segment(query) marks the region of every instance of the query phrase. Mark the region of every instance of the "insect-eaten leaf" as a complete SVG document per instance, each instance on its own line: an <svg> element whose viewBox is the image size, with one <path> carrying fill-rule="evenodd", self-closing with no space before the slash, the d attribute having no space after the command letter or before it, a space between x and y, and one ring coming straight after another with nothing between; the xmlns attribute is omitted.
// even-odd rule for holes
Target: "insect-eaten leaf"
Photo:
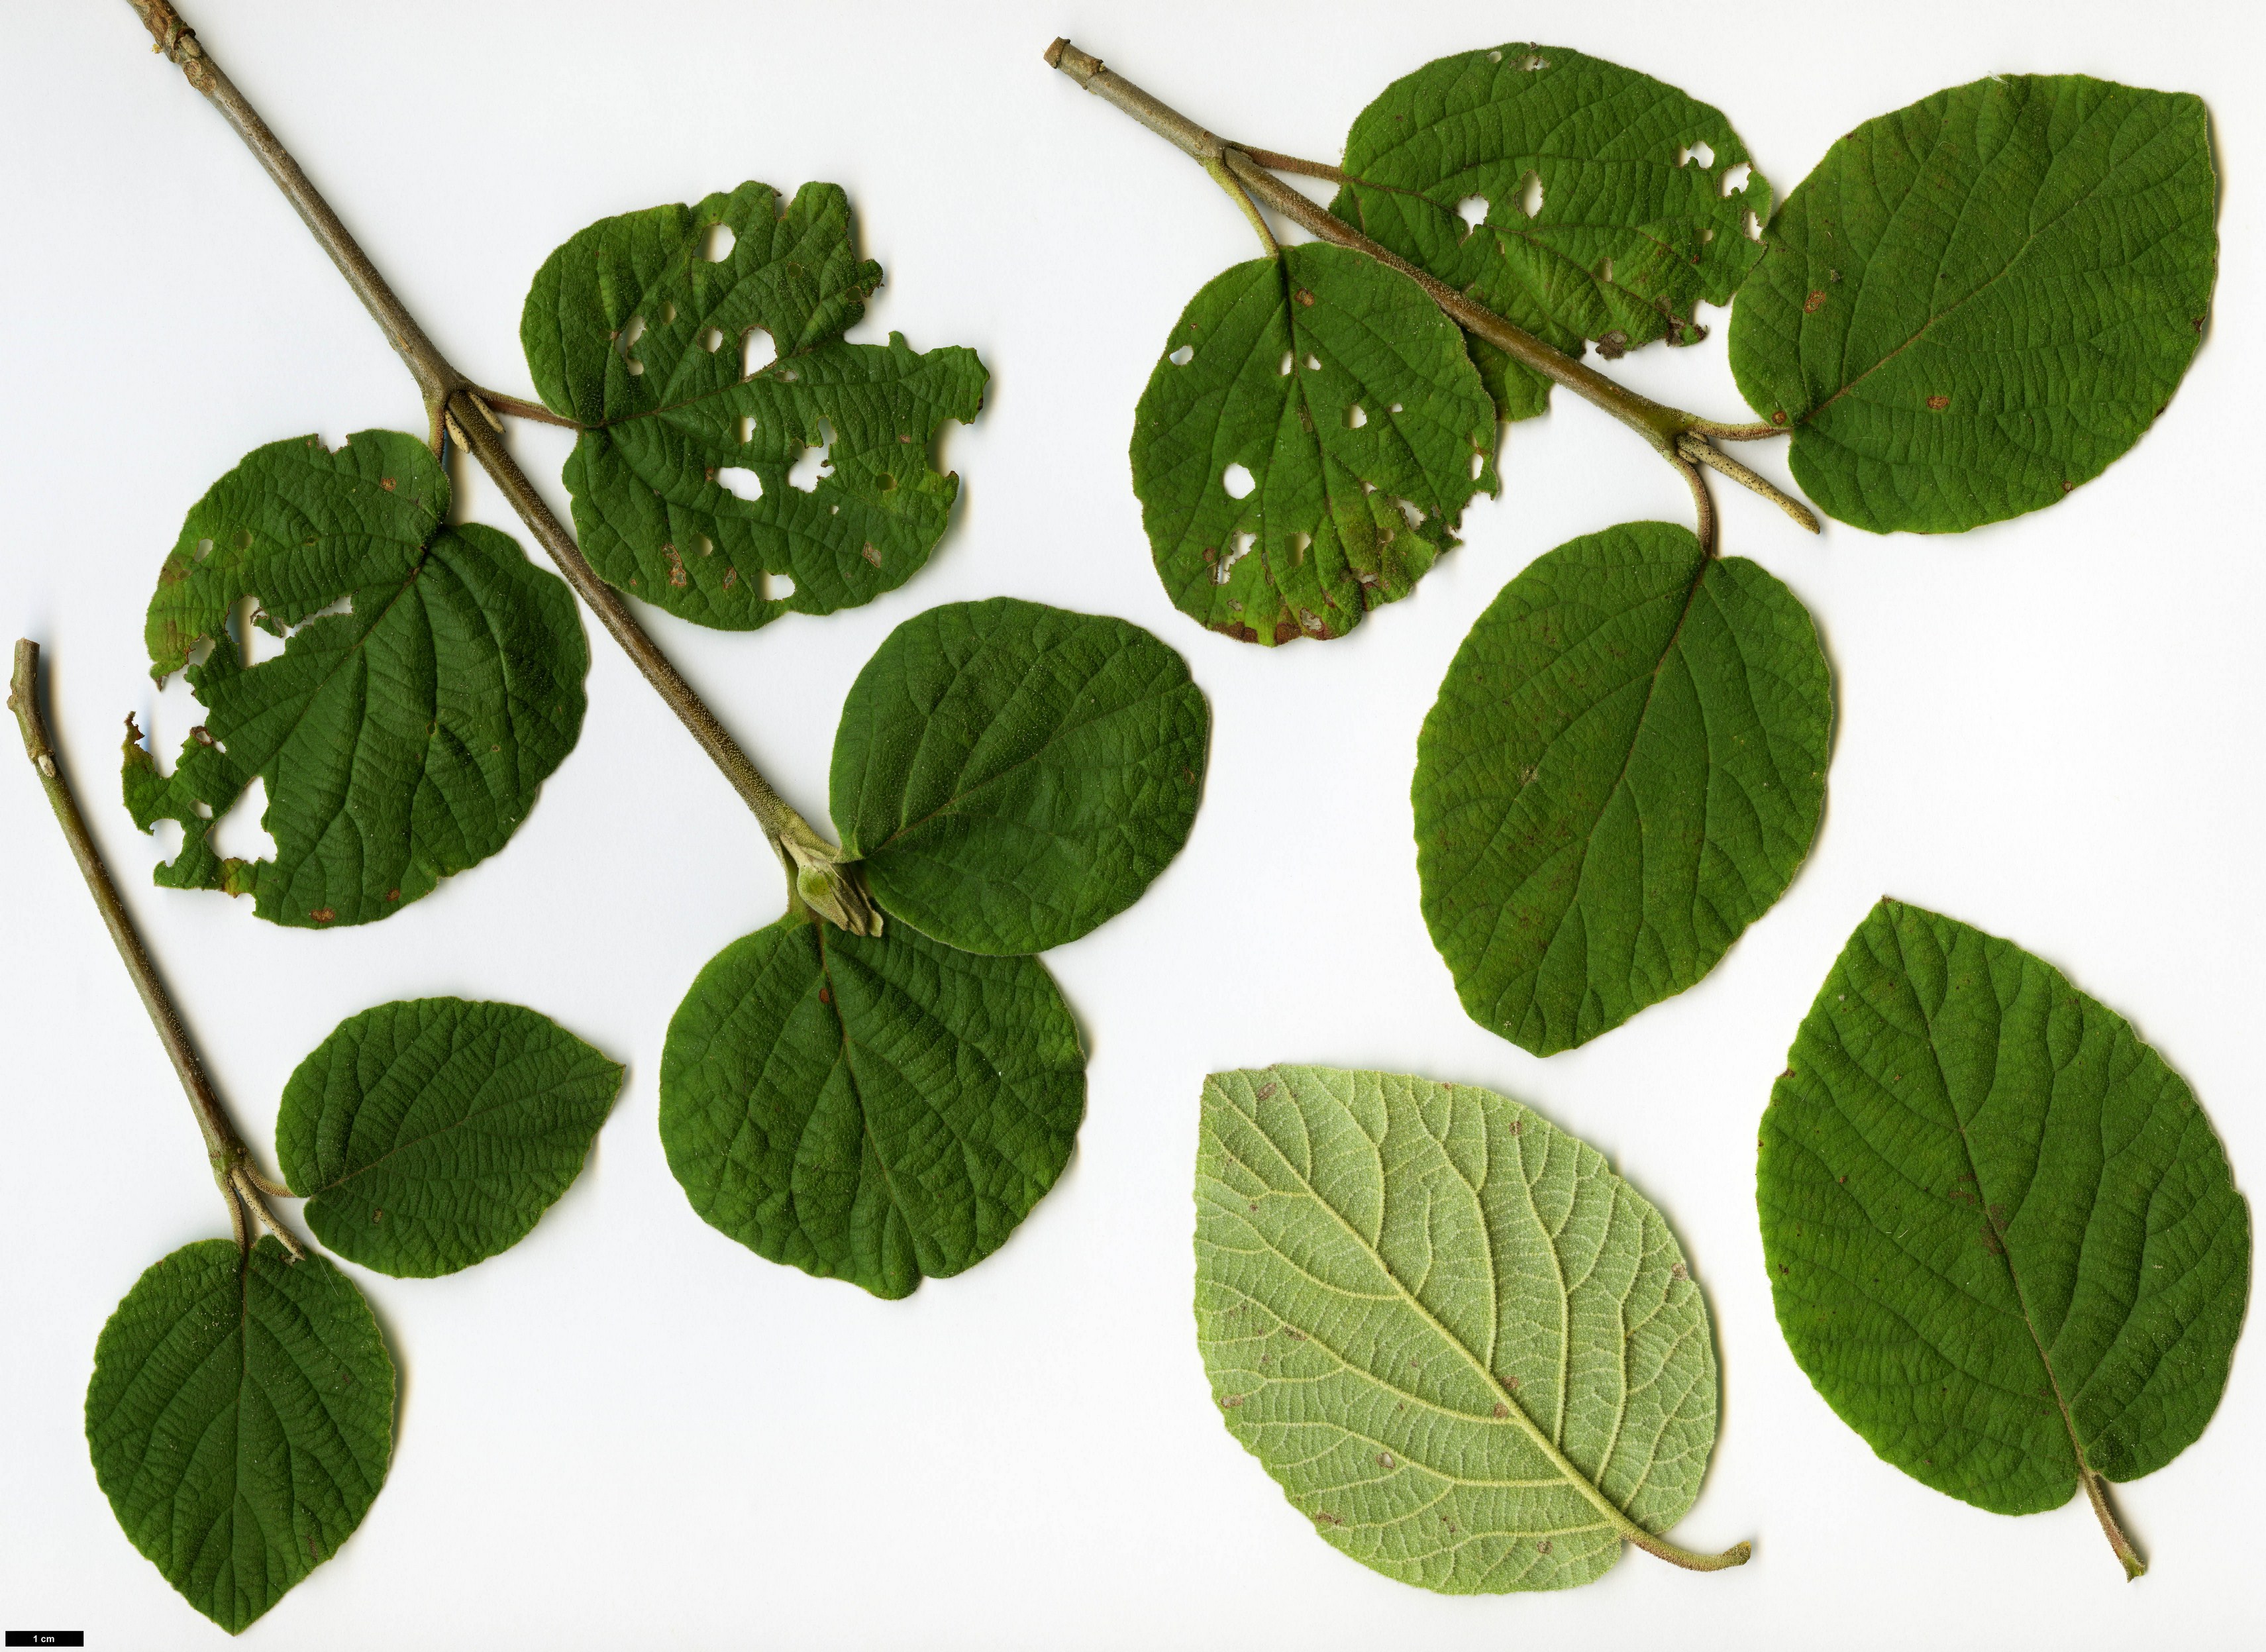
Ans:
<svg viewBox="0 0 2266 1652"><path fill-rule="evenodd" d="M1203 1364L1227 1427L1331 1545L1388 1577L1458 1595L1568 1588L1592 1582L1616 1563L1624 1539L1695 1570L1742 1563L1749 1546L1698 1556L1661 1539L1695 1502L1717 1432L1719 1377L1706 1305L1663 1217L1591 1148L1514 1100L1486 1090L1384 1073L1283 1066L1211 1075L1204 1083L1196 1172L1195 1313Z"/></svg>
<svg viewBox="0 0 2266 1652"><path fill-rule="evenodd" d="M194 1608L232 1634L242 1631L336 1551L356 1529L384 1481L392 1446L396 1371L369 1307L352 1282L318 1254L293 1262L273 1237L262 1237L247 1255L227 1239L191 1243L143 1273L101 1331L85 1405L86 1431L97 1479L127 1536Z"/></svg>
<svg viewBox="0 0 2266 1652"><path fill-rule="evenodd" d="M393 1276L436 1276L465 1268L517 1244L578 1175L620 1087L623 1068L538 1012L515 1005L446 998L390 1002L347 1019L299 1065L284 1090L276 1126L277 1155L289 1187L304 1199L307 1223L332 1251Z"/></svg>
<svg viewBox="0 0 2266 1652"><path fill-rule="evenodd" d="M257 449L193 508L149 607L145 637L154 674L161 680L208 644L210 654L186 672L206 715L164 776L129 721L122 768L125 802L145 832L164 818L182 823L183 848L155 874L160 885L252 894L258 916L285 925L325 928L384 918L503 846L579 737L588 651L567 586L530 563L508 537L480 525L446 526L447 475L416 437L366 430L333 453L311 435ZM256 777L264 782L274 859L223 859L209 833ZM257 625L288 640L279 656L251 665L229 616L245 598L258 602Z"/></svg>
<svg viewBox="0 0 2266 1652"><path fill-rule="evenodd" d="M2080 76L2007 76L1955 87L1860 126L1836 143L1770 224L1766 258L1736 300L1729 353L1741 391L1762 416L1793 431L1789 464L1803 491L1835 518L1875 531L1955 532L2040 508L2099 474L2140 437L2167 403L2194 355L2208 317L2217 267L2216 187L2206 109L2197 97L2136 89Z"/></svg>
<svg viewBox="0 0 2266 1652"><path fill-rule="evenodd" d="M1928 1486L1995 1513L2022 1514L2059 1508L2084 1484L2132 1575L2141 1562L2113 1527L2099 1481L2131 1481L2160 1468L2202 1435L2224 1388L2248 1295L2251 1223L2222 1149L2189 1087L2122 1018L2021 947L1936 913L1883 899L1853 932L1801 1027L1761 1124L1757 1202L1778 1318L1790 1349L1824 1400L1883 1458Z"/></svg>
<svg viewBox="0 0 2266 1652"><path fill-rule="evenodd" d="M1157 568L1175 606L1215 631L1264 645L1343 635L1371 608L1405 596L1454 537L1464 506L1474 493L1495 492L1493 406L1455 326L1414 280L1358 252L1311 243L1230 268L1203 287L1181 314L1137 406L1131 454L1134 483Z"/></svg>
<svg viewBox="0 0 2266 1652"><path fill-rule="evenodd" d="M698 1214L762 1256L893 1299L910 1294L924 1278L956 1275L995 1252L1063 1172L1085 1104L1084 1057L1069 1010L1044 966L1032 957L986 957L948 948L895 923L879 939L860 938L793 914L728 946L702 969L669 1027L661 1073L661 1132L669 1165Z"/></svg>
<svg viewBox="0 0 2266 1652"><path fill-rule="evenodd" d="M537 273L523 311L522 340L535 385L546 406L584 426L564 472L581 549L608 581L684 618L721 628L754 629L790 610L819 615L862 603L901 584L924 564L944 530L960 482L933 465L932 442L947 420L972 420L982 406L988 373L972 350L954 347L917 355L894 333L886 347L844 340L882 279L880 265L857 258L848 197L836 185L806 184L785 207L770 186L752 181L691 206L669 205L598 221L555 250Z"/></svg>
<svg viewBox="0 0 2266 1652"><path fill-rule="evenodd" d="M888 914L952 947L988 954L1033 954L1077 939L1131 904L1180 850L1192 827L1207 761L1210 711L1180 654L1143 629L1123 621L1003 597L933 608L897 627L860 672L845 702L832 758L831 811L846 853L859 858L873 895Z"/></svg>
<svg viewBox="0 0 2266 1652"><path fill-rule="evenodd" d="M1392 84L1353 123L1341 169L1349 175L1330 210L1392 251L1560 350L1578 356L1588 340L1611 356L1663 337L1678 345L1703 338L1695 303L1726 304L1762 253L1755 226L1770 216L1771 193L1721 112L1647 75L1561 48L1514 43L1441 58ZM1544 411L1550 382L1475 338L1470 347L1502 419L1517 420Z"/></svg>
<svg viewBox="0 0 2266 1652"><path fill-rule="evenodd" d="M1685 528L1640 522L1575 540L1538 559L1508 585L1467 634L1422 725L1412 792L1424 919L1473 1019L1539 1056L1577 1046L1700 980L1788 886L1820 826L1832 721L1831 673L1810 614L1782 583L1751 560L1710 558Z"/></svg>

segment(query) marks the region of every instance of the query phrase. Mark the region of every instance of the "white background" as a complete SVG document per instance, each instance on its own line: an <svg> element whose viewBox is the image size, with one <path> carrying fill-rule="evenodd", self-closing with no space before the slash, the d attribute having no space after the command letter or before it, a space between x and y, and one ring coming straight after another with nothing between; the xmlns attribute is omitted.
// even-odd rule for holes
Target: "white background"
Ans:
<svg viewBox="0 0 2266 1652"><path fill-rule="evenodd" d="M445 351L478 379L523 392L517 313L541 258L596 217L758 179L840 181L888 279L856 337L976 346L994 374L983 417L944 439L965 501L929 569L868 609L735 635L647 621L783 792L821 822L831 729L850 679L890 628L932 603L1005 592L1138 620L1188 655L1217 722L1206 801L1188 850L1130 912L1049 958L1091 1047L1089 1115L1068 1174L994 1259L895 1305L758 1260L692 1216L659 1151L654 1077L668 1016L702 961L781 908L775 864L735 797L596 625L585 732L510 848L382 925L325 934L274 929L220 895L162 891L116 793L121 718L135 711L170 762L194 711L147 679L140 614L186 508L251 447L420 420L411 381L251 157L114 1L14 0L0 18L1 630L49 647L56 721L99 837L246 1137L265 1149L286 1076L340 1017L391 998L450 993L532 1004L629 1064L628 1085L582 1178L519 1248L451 1279L397 1282L358 1269L405 1372L392 1473L356 1537L245 1636L264 1648L1427 1647L2230 1647L2254 1634L2266 1371L2255 1336L2204 1439L2118 1501L2153 1570L2128 1586L2085 1506L2003 1519L1936 1495L1878 1461L1810 1390L1775 1327L1753 1210L1754 1127L1797 1023L1850 929L1888 891L2019 939L2129 1015L2194 1085L2253 1189L2261 1173L2262 822L2261 239L2251 189L2266 152L2266 33L2250 4L1688 5L1180 5L339 4L210 0L190 15ZM1414 595L1334 643L1260 651L1201 631L1170 608L1151 571L1125 459L1135 399L1182 303L1254 244L1231 204L1187 159L1041 63L1064 31L1199 121L1269 147L1334 159L1351 117L1388 80L1441 54L1537 34L1660 75L1724 109L1781 194L1859 121L1990 71L2084 71L2207 99L2225 179L2217 325L2160 425L2102 479L2050 511L1955 538L1802 534L1761 501L1718 484L1727 549L1763 561L1812 608L1836 665L1840 719L1824 831L1789 894L1700 986L1575 1053L1538 1061L1468 1022L1420 922L1407 797L1415 730L1458 640L1506 580L1550 546L1623 519L1688 516L1684 485L1621 428L1573 398L1508 433L1502 488ZM1722 1363L1725 1422L1707 1485L1675 1538L1700 1550L1754 1538L1751 1566L1702 1577L1633 1553L1597 1585L1556 1596L1448 1599L1387 1581L1331 1550L1217 1422L1193 1340L1190 1180L1202 1075L1277 1059L1400 1070L1500 1087L1594 1143L1670 1216L1709 1293ZM29 776L1 759L0 1620L139 1650L221 1643L121 1534L89 1469L80 1407L100 1325L143 1267L223 1225L189 1115ZM1721 418L1746 415L1712 339L1620 362L1625 381ZM559 433L519 428L514 442L563 511ZM461 514L518 530L485 479L459 466Z"/></svg>

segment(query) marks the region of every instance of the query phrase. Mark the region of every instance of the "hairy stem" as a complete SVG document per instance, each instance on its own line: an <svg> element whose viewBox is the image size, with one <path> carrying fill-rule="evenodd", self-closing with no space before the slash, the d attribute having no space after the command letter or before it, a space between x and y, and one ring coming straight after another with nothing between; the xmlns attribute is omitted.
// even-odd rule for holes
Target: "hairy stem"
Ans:
<svg viewBox="0 0 2266 1652"><path fill-rule="evenodd" d="M2108 1499L2106 1485L2100 1475L2088 1467L2080 1465L2080 1475L2098 1520L2123 1569L2128 1581L2136 1581L2146 1571L2147 1566L2117 1522Z"/></svg>
<svg viewBox="0 0 2266 1652"><path fill-rule="evenodd" d="M1217 157L1207 157L1202 161L1205 169L1234 201L1251 224L1261 241L1266 255L1270 259L1279 257L1280 248L1261 212L1240 183Z"/></svg>
<svg viewBox="0 0 2266 1652"><path fill-rule="evenodd" d="M878 934L881 925L853 867L776 793L632 616L624 597L601 579L508 452L488 397L450 364L417 324L278 138L228 79L169 0L128 0L164 55L222 114L259 160L404 359L424 396L435 451L451 435L482 464L567 581L749 805L786 872L789 911L809 910L855 933ZM535 404L495 397L511 412L535 418ZM543 409L540 417L570 425Z"/></svg>
<svg viewBox="0 0 2266 1652"><path fill-rule="evenodd" d="M289 1193L259 1172L212 1085L91 836L40 709L38 689L40 648L28 639L16 642L8 705L18 722L25 746L69 847L192 1105L216 1181L223 1192L240 1251L248 1249L252 1222L274 1232L296 1259L305 1254L298 1240L279 1224L265 1204L263 1193Z"/></svg>
<svg viewBox="0 0 2266 1652"><path fill-rule="evenodd" d="M1707 447L1707 437L1747 441L1784 433L1772 426L1733 426L1706 420L1643 397L1548 345L1356 230L1272 174L1268 166L1346 181L1342 170L1230 144L1104 66L1100 59L1058 38L1044 55L1049 64L1171 142L1213 172L1223 165L1260 205L1275 209L1319 239L1362 252L1416 281L1457 324L1532 370L1599 406L1638 433L1658 454L1685 474L1697 494L1704 499L1704 485L1680 437ZM1787 508L1792 502L1749 469L1700 461ZM1702 510L1702 537L1713 542L1713 510ZM1816 519L1795 506L1789 512L1816 532Z"/></svg>

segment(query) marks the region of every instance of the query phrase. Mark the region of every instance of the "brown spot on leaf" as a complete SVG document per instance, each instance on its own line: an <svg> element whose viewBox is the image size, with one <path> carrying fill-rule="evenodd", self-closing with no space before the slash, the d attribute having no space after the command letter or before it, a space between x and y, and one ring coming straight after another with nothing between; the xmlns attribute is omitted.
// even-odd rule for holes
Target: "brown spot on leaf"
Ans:
<svg viewBox="0 0 2266 1652"><path fill-rule="evenodd" d="M1948 408L1951 401L1948 395L1936 394L1928 396L1926 399L1926 405L1932 411L1942 411Z"/></svg>
<svg viewBox="0 0 2266 1652"><path fill-rule="evenodd" d="M1626 354L1629 343L1628 336L1623 329L1612 329L1596 341L1596 351L1601 358L1609 361L1617 360Z"/></svg>
<svg viewBox="0 0 2266 1652"><path fill-rule="evenodd" d="M822 983L818 995L820 1001L823 1004L831 1005L830 987Z"/></svg>
<svg viewBox="0 0 2266 1652"><path fill-rule="evenodd" d="M1508 1405L1503 1402L1496 1401L1493 1407L1493 1415L1499 1419L1509 1417L1510 1413Z"/></svg>
<svg viewBox="0 0 2266 1652"><path fill-rule="evenodd" d="M382 1208L374 1209L371 1220L374 1224L380 1223L384 1213Z"/></svg>
<svg viewBox="0 0 2266 1652"><path fill-rule="evenodd" d="M1803 306L1805 313L1814 314L1824 307L1826 296L1823 289L1813 289L1806 296Z"/></svg>
<svg viewBox="0 0 2266 1652"><path fill-rule="evenodd" d="M1268 1099L1276 1092L1277 1085L1276 1082L1270 1081L1257 1091L1257 1099L1262 1100Z"/></svg>
<svg viewBox="0 0 2266 1652"><path fill-rule="evenodd" d="M395 491L397 485L396 479L390 477L381 479L381 486L384 490L390 493Z"/></svg>
<svg viewBox="0 0 2266 1652"><path fill-rule="evenodd" d="M1396 1466L1395 1460L1390 1451L1380 1451L1378 1456L1379 1466L1387 1469L1391 1469Z"/></svg>
<svg viewBox="0 0 2266 1652"><path fill-rule="evenodd" d="M1679 1261L1670 1266L1670 1274L1671 1278L1678 1280L1688 1278L1688 1268L1685 1262Z"/></svg>
<svg viewBox="0 0 2266 1652"><path fill-rule="evenodd" d="M1787 414L1782 410L1774 410L1770 416L1772 424L1782 427L1787 423Z"/></svg>
<svg viewBox="0 0 2266 1652"><path fill-rule="evenodd" d="M1314 296L1310 291L1301 289L1297 291L1296 296L1297 300L1302 307L1312 307L1315 302Z"/></svg>
<svg viewBox="0 0 2266 1652"><path fill-rule="evenodd" d="M1211 629L1240 641L1256 643L1259 640L1259 633L1248 625L1239 622L1224 622L1212 625ZM1277 642L1283 640L1278 629Z"/></svg>
<svg viewBox="0 0 2266 1652"><path fill-rule="evenodd" d="M320 923L326 923L333 920L336 915L333 908L327 906L311 910L308 915L311 920Z"/></svg>
<svg viewBox="0 0 2266 1652"><path fill-rule="evenodd" d="M199 744L208 748L213 747L217 743L206 727L199 724L189 730L190 737Z"/></svg>
<svg viewBox="0 0 2266 1652"><path fill-rule="evenodd" d="M875 567L881 567L882 562L882 553L870 540L862 545L861 556L872 566Z"/></svg>
<svg viewBox="0 0 2266 1652"><path fill-rule="evenodd" d="M1552 1545L1552 1540L1546 1537L1537 1540L1536 1548L1539 1553L1546 1554L1551 1552Z"/></svg>
<svg viewBox="0 0 2266 1652"><path fill-rule="evenodd" d="M1297 624L1286 618L1278 620L1274 628L1274 641L1279 646L1300 635Z"/></svg>
<svg viewBox="0 0 2266 1652"><path fill-rule="evenodd" d="M1236 1408L1244 1404L1246 1396L1237 1395L1223 1397L1219 1402L1223 1408Z"/></svg>
<svg viewBox="0 0 2266 1652"><path fill-rule="evenodd" d="M672 543L662 545L663 553L669 566L669 582L673 588L683 588L688 585L688 576L681 556L676 545Z"/></svg>

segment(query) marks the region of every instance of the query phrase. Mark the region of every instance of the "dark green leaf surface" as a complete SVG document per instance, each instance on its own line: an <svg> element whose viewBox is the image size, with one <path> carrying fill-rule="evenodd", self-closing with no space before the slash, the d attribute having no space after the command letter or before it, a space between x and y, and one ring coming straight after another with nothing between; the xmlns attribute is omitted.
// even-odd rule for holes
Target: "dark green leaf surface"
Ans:
<svg viewBox="0 0 2266 1652"><path fill-rule="evenodd" d="M1502 590L1459 647L1421 731L1413 797L1425 921L1473 1019L1539 1055L1576 1046L1699 980L1787 887L1819 828L1833 713L1829 669L1809 614L1783 584L1751 560L1707 558L1685 528L1641 522L1575 540L1539 558Z"/></svg>
<svg viewBox="0 0 2266 1652"><path fill-rule="evenodd" d="M1727 303L1761 253L1752 229L1770 214L1770 187L1751 172L1734 188L1731 175L1750 158L1721 113L1650 77L1564 48L1517 43L1441 58L1392 84L1353 123L1342 166L1351 175L1330 209L1391 250L1561 351L1578 356L1592 340L1610 356L1663 337L1678 345L1702 338L1693 305ZM1475 339L1471 348L1503 419L1517 420L1544 410L1549 382Z"/></svg>
<svg viewBox="0 0 2266 1652"><path fill-rule="evenodd" d="M97 1479L128 1538L194 1607L231 1633L240 1632L339 1548L358 1526L383 1482L391 1451L396 1373L369 1308L351 1281L318 1254L293 1263L274 1239L263 1236L245 1259L230 1240L197 1241L173 1253L144 1272L102 1330L86 1400L86 1429Z"/></svg>
<svg viewBox="0 0 2266 1652"><path fill-rule="evenodd" d="M1717 1433L1717 1367L1703 1297L1666 1223L1593 1149L1503 1095L1397 1075L1286 1066L1211 1075L1205 1082L1196 1176L1196 1319L1206 1371L1227 1427L1334 1547L1390 1577L1452 1594L1557 1589L1590 1583L1615 1564L1623 1541L1667 1531L1695 1501Z"/></svg>
<svg viewBox="0 0 2266 1652"><path fill-rule="evenodd" d="M445 527L446 476L419 440L398 432L363 431L334 453L311 435L257 449L192 508L149 609L146 636L154 672L162 679L207 642L210 656L186 672L207 715L165 776L129 727L122 771L126 804L144 831L164 818L182 823L183 849L155 874L159 884L252 894L259 916L281 924L319 928L383 918L504 846L580 734L588 654L571 594L561 580L532 566L509 537L483 526ZM256 776L268 797L261 823L277 844L273 860L223 859L208 834ZM257 598L263 630L296 627L280 655L247 668L229 612L243 597Z"/></svg>
<svg viewBox="0 0 2266 1652"><path fill-rule="evenodd" d="M344 1020L297 1068L283 1092L276 1129L277 1152L287 1184L308 1202L305 1219L322 1241L339 1254L395 1276L434 1276L461 1269L518 1243L576 1177L619 1089L624 1069L535 1011L509 1004L436 998L384 1004Z"/></svg>
<svg viewBox="0 0 2266 1652"><path fill-rule="evenodd" d="M1853 933L1800 1029L1762 1123L1757 1199L1779 1319L1794 1355L1829 1404L1887 1460L1927 1485L1986 1509L2014 1515L2060 1507L2079 1487L2080 1467L2120 1482L2159 1469L2201 1435L2221 1395L2248 1298L2249 1217L2218 1142L2188 1086L2121 1017L2019 947L1942 916L1884 899Z"/></svg>
<svg viewBox="0 0 2266 1652"><path fill-rule="evenodd" d="M2192 358L2207 318L2216 272L2215 185L2206 111L2197 98L2131 88L2085 77L2010 77L1972 82L1868 122L1838 142L1769 226L1767 256L1736 299L1729 356L1743 394L1763 416L1794 428L1790 465L1803 491L1832 516L1871 530L1956 531L2044 507L2097 475L2135 442L2163 408Z"/></svg>
<svg viewBox="0 0 2266 1652"><path fill-rule="evenodd" d="M564 471L581 549L608 581L694 622L735 630L757 627L789 610L818 614L863 603L901 584L924 564L944 530L959 479L934 469L930 446L947 420L972 420L981 408L988 374L972 350L954 347L917 355L894 333L886 347L844 341L882 276L880 265L857 258L848 200L837 186L808 183L786 207L770 186L752 182L692 206L669 205L599 221L557 248L537 273L523 311L522 340L536 387L548 406L586 425ZM777 358L750 376L743 373L749 334L767 333ZM824 447L830 469L799 484L789 476L806 450Z"/></svg>
<svg viewBox="0 0 2266 1652"><path fill-rule="evenodd" d="M1130 457L1156 567L1176 607L1213 629L1262 644L1343 635L1371 608L1404 596L1445 549L1470 496L1493 491L1494 409L1456 328L1413 280L1357 252L1310 243L1229 269L1206 285L1182 312L1138 405Z"/></svg>
<svg viewBox="0 0 2266 1652"><path fill-rule="evenodd" d="M1138 625L1002 597L935 607L897 627L858 676L846 701L833 753L830 808L846 853L861 857L871 893L888 914L956 948L992 954L1033 954L1077 939L1131 904L1187 841L1199 799L1208 751L1209 709L1181 656Z"/></svg>
<svg viewBox="0 0 2266 1652"><path fill-rule="evenodd" d="M958 1274L998 1249L1066 1165L1085 1107L1084 1057L1070 1013L1051 978L1036 959L982 957L943 947L895 924L880 939L861 938L791 915L728 946L703 969L669 1026L661 1078L661 1132L670 1166L701 1217L762 1255L822 1277L847 1279L883 1297L903 1297L926 1277Z"/></svg>

